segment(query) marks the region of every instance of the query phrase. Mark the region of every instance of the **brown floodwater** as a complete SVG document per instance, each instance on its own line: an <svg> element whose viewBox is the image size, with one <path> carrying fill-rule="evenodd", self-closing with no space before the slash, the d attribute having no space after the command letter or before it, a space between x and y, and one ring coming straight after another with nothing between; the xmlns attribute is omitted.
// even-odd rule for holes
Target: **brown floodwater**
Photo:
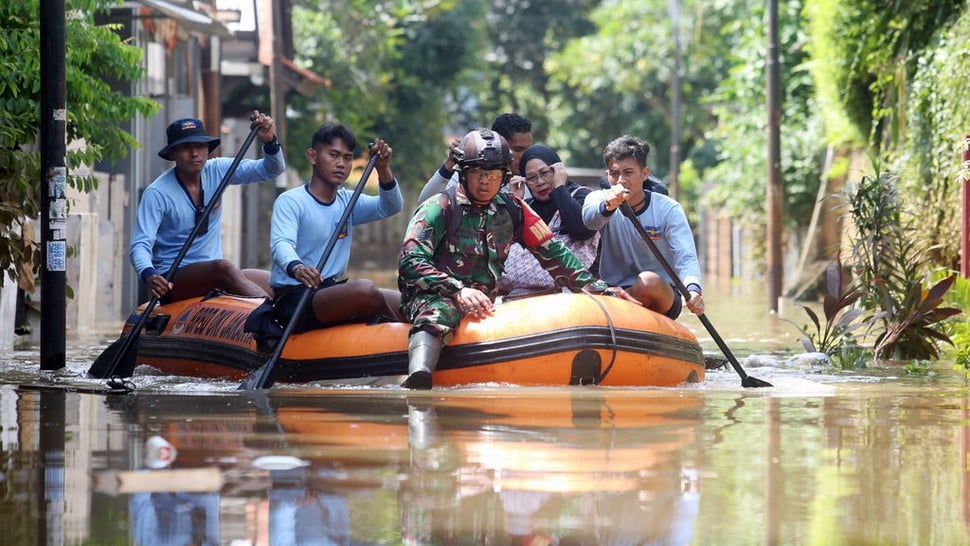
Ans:
<svg viewBox="0 0 970 546"><path fill-rule="evenodd" d="M238 383L158 376L139 369L132 394L109 393L103 383L83 378L89 364L116 335L70 342L66 369L41 373L36 347L25 343L1 362L0 388L0 544L279 545L302 544L668 544L970 544L970 406L965 375L944 360L913 376L902 366L836 372L801 357L794 327L779 318L805 322L802 312L790 303L772 316L756 288L730 285L708 297L708 316L749 374L775 384L771 389L745 389L731 367L709 371L705 383L682 388L523 387L480 385L413 393L394 387L281 385L264 392L237 392ZM695 318L683 316L709 355L717 355L717 347Z"/></svg>

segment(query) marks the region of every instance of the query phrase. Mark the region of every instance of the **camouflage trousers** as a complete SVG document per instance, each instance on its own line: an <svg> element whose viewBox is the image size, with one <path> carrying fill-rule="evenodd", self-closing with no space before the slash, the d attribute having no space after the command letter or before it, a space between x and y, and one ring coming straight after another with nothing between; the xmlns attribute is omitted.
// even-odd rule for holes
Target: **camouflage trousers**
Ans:
<svg viewBox="0 0 970 546"><path fill-rule="evenodd" d="M420 331L426 331L434 335L445 343L449 343L463 315L453 300L449 297L436 294L423 293L401 302L401 308L406 320L412 323L410 334Z"/></svg>

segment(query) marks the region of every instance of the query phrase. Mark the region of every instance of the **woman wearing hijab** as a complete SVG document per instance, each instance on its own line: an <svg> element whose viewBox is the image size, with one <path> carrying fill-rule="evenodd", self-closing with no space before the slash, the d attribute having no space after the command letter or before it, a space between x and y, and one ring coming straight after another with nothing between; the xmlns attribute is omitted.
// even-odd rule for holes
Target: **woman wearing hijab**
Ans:
<svg viewBox="0 0 970 546"><path fill-rule="evenodd" d="M519 162L519 173L524 179L524 186L512 187L513 192L522 197L525 187L530 191L526 201L531 207L548 225L555 235L578 257L585 267L590 268L595 260L599 235L597 231L588 229L582 221L582 209L585 198L591 190L568 179L568 174L562 160L554 150L541 144L531 146L524 151ZM557 287L550 274L544 270L533 256L514 244L506 262L501 284L502 292L544 290Z"/></svg>

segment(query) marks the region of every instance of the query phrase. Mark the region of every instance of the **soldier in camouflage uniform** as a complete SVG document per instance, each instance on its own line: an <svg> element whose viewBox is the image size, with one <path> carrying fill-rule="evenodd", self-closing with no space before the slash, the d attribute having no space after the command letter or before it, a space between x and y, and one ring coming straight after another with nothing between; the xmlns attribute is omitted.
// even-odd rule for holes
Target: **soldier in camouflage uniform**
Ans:
<svg viewBox="0 0 970 546"><path fill-rule="evenodd" d="M401 386L414 389L431 389L434 370L444 343L450 340L464 314L480 320L493 312L493 302L511 243L516 242L531 251L560 286L596 293L607 293L630 299L622 289L610 287L586 270L572 252L556 239L541 218L520 199L500 190L509 180L512 157L507 143L502 136L487 129L479 129L466 134L455 151L460 184L422 202L409 224L400 255L398 284L402 295L401 309L407 320L412 323L409 339L409 376Z"/></svg>

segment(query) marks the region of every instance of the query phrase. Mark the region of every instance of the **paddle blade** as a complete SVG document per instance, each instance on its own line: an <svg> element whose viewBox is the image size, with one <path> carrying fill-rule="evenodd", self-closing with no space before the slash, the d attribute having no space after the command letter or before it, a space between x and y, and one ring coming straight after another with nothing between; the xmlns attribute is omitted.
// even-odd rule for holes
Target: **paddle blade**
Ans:
<svg viewBox="0 0 970 546"><path fill-rule="evenodd" d="M101 379L112 377L130 377L133 373L136 364L137 342L125 343L127 337L122 337L111 344L98 356L87 372L87 378Z"/></svg>
<svg viewBox="0 0 970 546"><path fill-rule="evenodd" d="M275 359L270 359L259 368L248 376L240 385L237 390L254 390L267 389L272 387L274 383L272 375L272 370Z"/></svg>
<svg viewBox="0 0 970 546"><path fill-rule="evenodd" d="M771 383L761 380L751 376L747 376L742 379L742 386L746 388L753 388L774 387Z"/></svg>

